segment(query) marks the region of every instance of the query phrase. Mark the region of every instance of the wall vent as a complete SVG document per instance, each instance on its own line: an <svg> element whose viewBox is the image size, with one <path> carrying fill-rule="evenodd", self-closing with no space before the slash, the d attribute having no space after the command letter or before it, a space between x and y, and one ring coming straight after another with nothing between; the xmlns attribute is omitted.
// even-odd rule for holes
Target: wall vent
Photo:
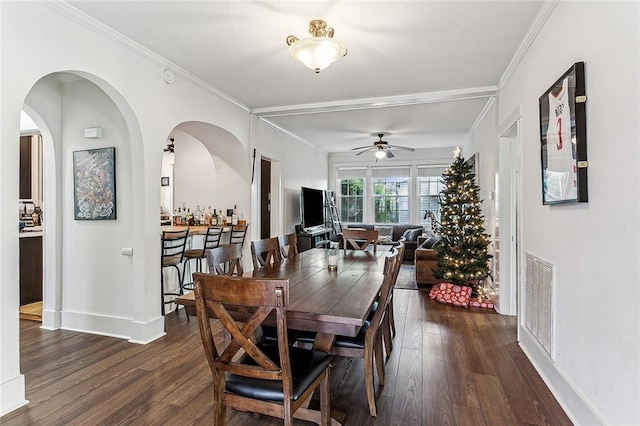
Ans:
<svg viewBox="0 0 640 426"><path fill-rule="evenodd" d="M549 355L553 360L553 346L554 342L553 327L553 314L554 310L553 301L553 265L540 259L533 255L526 253L526 283L525 306L525 326Z"/></svg>

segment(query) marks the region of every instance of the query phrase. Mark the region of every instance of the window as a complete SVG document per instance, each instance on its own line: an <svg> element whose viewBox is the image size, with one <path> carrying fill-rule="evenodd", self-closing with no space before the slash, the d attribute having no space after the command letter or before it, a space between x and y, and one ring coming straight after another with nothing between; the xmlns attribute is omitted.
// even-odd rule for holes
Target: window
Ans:
<svg viewBox="0 0 640 426"><path fill-rule="evenodd" d="M390 223L409 224L409 197L410 167L386 167L384 168L372 168L373 188L374 223Z"/></svg>
<svg viewBox="0 0 640 426"><path fill-rule="evenodd" d="M433 213L438 221L440 221L440 213L439 194L443 187L442 178L443 168L425 167L418 167L417 173L418 189L418 199L420 223L429 227L432 225L430 216L425 217L426 212L429 211Z"/></svg>
<svg viewBox="0 0 640 426"><path fill-rule="evenodd" d="M373 185L374 217L375 223L408 223L409 212L408 205L408 196L409 178L379 178L374 180Z"/></svg>
<svg viewBox="0 0 640 426"><path fill-rule="evenodd" d="M358 223L381 224L389 223L404 224L423 224L428 229L431 224L430 217L424 219L425 211L431 211L440 221L439 193L443 186L441 182L443 172L449 166L439 165L414 165L358 166L336 167L336 201L342 223Z"/></svg>
<svg viewBox="0 0 640 426"><path fill-rule="evenodd" d="M365 167L357 169L338 169L338 185L339 189L337 202L339 207L340 217L341 222L351 223L364 221L364 210L366 171Z"/></svg>

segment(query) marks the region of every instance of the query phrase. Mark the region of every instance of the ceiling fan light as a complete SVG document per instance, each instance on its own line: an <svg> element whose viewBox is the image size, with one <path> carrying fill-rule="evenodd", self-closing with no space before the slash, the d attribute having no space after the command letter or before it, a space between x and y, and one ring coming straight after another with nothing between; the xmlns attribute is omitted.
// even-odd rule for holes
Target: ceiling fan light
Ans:
<svg viewBox="0 0 640 426"><path fill-rule="evenodd" d="M381 159L385 158L387 156L386 152L382 149L378 149L375 153L376 158Z"/></svg>
<svg viewBox="0 0 640 426"><path fill-rule="evenodd" d="M308 38L300 39L294 36L288 36L287 41L290 56L317 73L321 70L326 68L346 55L348 51L342 45L333 39L333 28L326 29L326 22L319 20L315 20L310 23L309 33L313 36Z"/></svg>

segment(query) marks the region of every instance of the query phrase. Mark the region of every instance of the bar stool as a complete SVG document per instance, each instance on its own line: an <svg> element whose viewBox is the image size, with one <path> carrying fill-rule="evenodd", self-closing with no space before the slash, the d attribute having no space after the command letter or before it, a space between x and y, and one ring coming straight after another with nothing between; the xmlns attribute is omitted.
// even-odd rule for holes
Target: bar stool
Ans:
<svg viewBox="0 0 640 426"><path fill-rule="evenodd" d="M189 233L188 229L181 231L162 231L162 238L161 261L161 312L164 317L166 304L174 303L175 297L183 294L183 289L184 273L181 273L179 266L183 263L187 238ZM163 272L166 267L173 267L177 270L179 287L178 292L165 292L164 276ZM166 300L166 296L173 296L171 300Z"/></svg>
<svg viewBox="0 0 640 426"><path fill-rule="evenodd" d="M247 224L241 225L232 225L231 229L230 240L230 244L239 244L243 246L246 236L247 231L249 226L248 222Z"/></svg>
<svg viewBox="0 0 640 426"><path fill-rule="evenodd" d="M196 272L202 272L202 260L207 258L207 255L210 250L218 247L219 246L222 234L222 229L210 226L207 231L204 237L203 247L201 248L191 249L185 250L184 256L185 260L185 268L189 266L191 260L196 259ZM183 284L184 289L189 290L193 290L193 282Z"/></svg>

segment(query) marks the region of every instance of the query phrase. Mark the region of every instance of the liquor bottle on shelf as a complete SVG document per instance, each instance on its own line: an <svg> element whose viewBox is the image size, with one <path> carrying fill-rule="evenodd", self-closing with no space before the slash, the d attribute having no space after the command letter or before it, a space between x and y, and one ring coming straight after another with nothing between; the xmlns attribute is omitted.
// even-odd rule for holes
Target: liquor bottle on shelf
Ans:
<svg viewBox="0 0 640 426"><path fill-rule="evenodd" d="M194 218L193 213L192 213L190 208L188 208L187 211L187 223L189 226L193 226L194 224Z"/></svg>
<svg viewBox="0 0 640 426"><path fill-rule="evenodd" d="M217 220L217 224L220 226L224 225L224 221L221 208L220 210L219 208L218 213Z"/></svg>
<svg viewBox="0 0 640 426"><path fill-rule="evenodd" d="M234 205L232 216L232 220L231 221L232 225L237 225L239 219L237 209L237 205Z"/></svg>
<svg viewBox="0 0 640 426"><path fill-rule="evenodd" d="M210 205L204 216L204 225L209 226L211 225L211 208Z"/></svg>

